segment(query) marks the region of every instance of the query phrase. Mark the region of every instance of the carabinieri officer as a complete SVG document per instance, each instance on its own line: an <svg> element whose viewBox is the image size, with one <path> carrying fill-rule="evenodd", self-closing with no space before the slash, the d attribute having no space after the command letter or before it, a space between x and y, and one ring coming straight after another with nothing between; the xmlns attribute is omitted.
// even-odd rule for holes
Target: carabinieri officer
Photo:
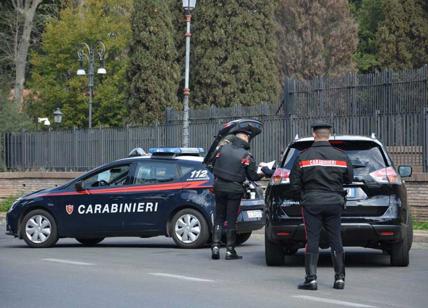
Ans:
<svg viewBox="0 0 428 308"><path fill-rule="evenodd" d="M212 255L212 259L220 259L220 243L222 235L223 226L226 220L226 260L241 259L242 257L238 255L235 249L236 237L236 222L239 211L240 204L244 191L243 183L246 178L253 181L261 179L265 174L271 175L271 170L266 167L261 168L263 174L257 174L257 165L249 151L250 147L249 143L251 138L252 132L250 128L243 127L235 132L235 136L229 136L227 142L220 147L215 159L213 172L215 177L214 188L216 203L215 218L213 234Z"/></svg>
<svg viewBox="0 0 428 308"><path fill-rule="evenodd" d="M321 227L324 227L327 232L331 249L332 260L335 272L334 289L344 289L345 279L344 254L341 236L341 215L344 207L346 194L343 188L344 183L352 183L353 177L353 170L346 153L333 147L329 141L331 134L331 125L320 122L312 125L314 142L311 147L300 154L291 172L290 177L291 190L300 197L303 208L302 213L307 241L305 253L305 261L306 277L304 282L297 287L300 289L317 290L317 268Z"/></svg>

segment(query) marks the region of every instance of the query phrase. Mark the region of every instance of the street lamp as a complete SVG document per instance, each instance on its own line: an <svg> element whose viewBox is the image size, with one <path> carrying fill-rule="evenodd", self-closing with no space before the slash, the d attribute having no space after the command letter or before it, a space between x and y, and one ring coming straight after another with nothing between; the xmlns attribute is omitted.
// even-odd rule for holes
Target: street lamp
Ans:
<svg viewBox="0 0 428 308"><path fill-rule="evenodd" d="M54 123L59 124L62 122L63 114L60 109L59 107L54 111L53 116L54 114Z"/></svg>
<svg viewBox="0 0 428 308"><path fill-rule="evenodd" d="M97 41L94 45L90 45L86 43L82 43L82 48L78 52L78 57L80 64L80 66L76 74L79 76L85 76L86 72L83 66L84 60L86 59L88 63L88 82L89 96L88 127L92 129L92 107L94 84L95 58L95 54L97 54L99 62L99 67L97 70L97 74L101 75L105 75L107 72L105 68L105 58L104 58L106 50L104 43L101 41Z"/></svg>
<svg viewBox="0 0 428 308"><path fill-rule="evenodd" d="M184 13L186 21L186 31L185 35L186 39L185 65L185 84L183 92L184 96L183 105L183 138L182 143L183 141L183 147L189 147L189 97L190 93L189 84L190 59L190 48L191 26L191 11L195 8L196 4L196 0L183 0L183 5Z"/></svg>

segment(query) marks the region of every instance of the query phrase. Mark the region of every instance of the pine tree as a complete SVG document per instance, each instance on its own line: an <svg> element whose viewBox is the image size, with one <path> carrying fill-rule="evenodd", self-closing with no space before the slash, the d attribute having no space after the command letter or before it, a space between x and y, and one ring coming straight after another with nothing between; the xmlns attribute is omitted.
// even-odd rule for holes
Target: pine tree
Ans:
<svg viewBox="0 0 428 308"><path fill-rule="evenodd" d="M278 1L248 0L207 0L200 3L195 10L193 22L191 74L190 87L192 91L191 96L191 107L207 105L228 106L236 104L247 105L252 105L264 102L277 102L280 91L280 83L277 62L277 47L275 38L276 24L273 17Z"/></svg>
<svg viewBox="0 0 428 308"><path fill-rule="evenodd" d="M347 0L282 0L280 9L278 11L277 17L281 25L281 30L279 34L282 77L306 78L312 78L319 75L337 75L354 70L354 66L352 57L357 47L358 40L356 23L351 14L350 7Z"/></svg>
<svg viewBox="0 0 428 308"><path fill-rule="evenodd" d="M378 58L378 47L376 39L376 35L380 23L382 23L385 18L382 3L382 1L362 0L360 4L355 8L354 13L359 25L358 29L359 41L357 52L355 54L355 58L359 72L371 72L380 69L380 64Z"/></svg>
<svg viewBox="0 0 428 308"><path fill-rule="evenodd" d="M382 66L394 69L416 68L428 62L428 14L423 8L422 1L412 0L383 0L383 9L385 17L376 34L379 61Z"/></svg>
<svg viewBox="0 0 428 308"><path fill-rule="evenodd" d="M162 119L164 112L167 107L177 107L178 103L177 98L177 94L180 77L179 67L176 62L177 58L177 53L174 44L174 31L171 18L170 4L166 1L150 0L135 0L131 26L133 35L130 45L130 65L127 73L127 77L129 84L129 105L130 121L135 124L149 124Z"/></svg>

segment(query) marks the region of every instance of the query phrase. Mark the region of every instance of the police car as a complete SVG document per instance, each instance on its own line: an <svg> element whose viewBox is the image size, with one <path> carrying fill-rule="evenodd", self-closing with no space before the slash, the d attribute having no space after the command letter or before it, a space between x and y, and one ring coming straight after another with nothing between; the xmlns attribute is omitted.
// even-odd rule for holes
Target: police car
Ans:
<svg viewBox="0 0 428 308"><path fill-rule="evenodd" d="M342 215L342 237L344 246L355 246L366 247L383 250L391 255L391 265L398 266L407 266L409 262L409 252L413 239L413 232L410 208L408 204L405 183L401 178L411 176L412 170L410 166L400 166L396 168L382 143L372 135L371 137L359 136L331 136L330 143L334 146L346 152L353 166L354 172L354 179L352 184L343 186L347 193L346 207ZM293 254L300 248L304 247L306 242L305 231L299 202L292 199L288 189L290 182L290 172L299 154L313 144L314 138L298 138L289 145L285 151L280 164L276 170L266 190L266 213L265 248L266 264L272 266L284 264L284 256ZM326 231L322 230L320 241L320 247L325 248L329 247Z"/></svg>
<svg viewBox="0 0 428 308"><path fill-rule="evenodd" d="M203 163L203 158L199 154L204 150L196 148L151 148L148 155L140 150L133 151L131 156L99 167L59 187L41 190L24 196L15 201L7 214L7 233L23 239L30 247L49 247L54 245L59 238L73 238L85 245L95 245L107 237L127 236L148 237L163 235L171 237L179 247L192 248L204 246L210 241L215 203L214 196L212 192L213 176ZM263 208L264 210L263 190L255 183L246 183L247 193L241 203L241 211L237 222L239 244L245 242L250 236L252 231L263 227L264 223Z"/></svg>

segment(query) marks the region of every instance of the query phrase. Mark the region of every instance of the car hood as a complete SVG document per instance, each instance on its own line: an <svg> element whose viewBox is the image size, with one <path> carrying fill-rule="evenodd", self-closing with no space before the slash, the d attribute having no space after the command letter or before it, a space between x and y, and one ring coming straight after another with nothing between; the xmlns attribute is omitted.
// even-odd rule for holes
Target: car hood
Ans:
<svg viewBox="0 0 428 308"><path fill-rule="evenodd" d="M23 195L20 199L24 200L28 200L46 193L53 192L58 190L58 187L55 187L51 188L41 189L37 191L36 191Z"/></svg>

